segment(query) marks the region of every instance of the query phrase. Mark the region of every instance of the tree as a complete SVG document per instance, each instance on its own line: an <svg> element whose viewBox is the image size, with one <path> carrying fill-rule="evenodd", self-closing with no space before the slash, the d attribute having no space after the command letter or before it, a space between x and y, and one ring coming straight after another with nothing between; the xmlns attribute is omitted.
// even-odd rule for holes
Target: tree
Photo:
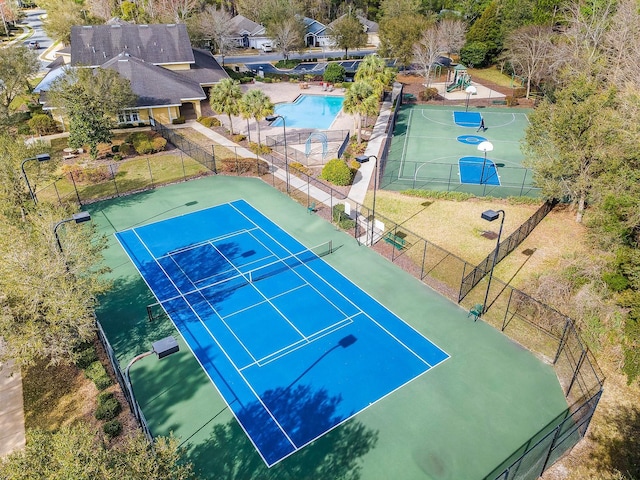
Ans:
<svg viewBox="0 0 640 480"><path fill-rule="evenodd" d="M83 68L67 69L64 75L55 80L47 94L47 102L57 108L62 109L69 119L69 145L73 148L80 148L88 144L91 157L96 159L98 151L96 146L100 143L110 143L112 136L111 130L115 124L114 118L120 110L136 105L136 96L132 91L129 81L121 77L115 70L99 68L95 69Z"/></svg>
<svg viewBox="0 0 640 480"><path fill-rule="evenodd" d="M406 15L404 16L385 18L380 21L380 43L379 52L381 56L386 56L397 59L398 63L404 67L409 66L413 58L413 45L427 27L428 23L427 19L421 15Z"/></svg>
<svg viewBox="0 0 640 480"><path fill-rule="evenodd" d="M224 57L235 49L234 30L231 20L231 16L227 11L218 9L214 6L208 5L203 12L196 14L192 17L193 21L193 28L198 35L205 39L212 40L218 54L220 54L222 59L222 65L224 65Z"/></svg>
<svg viewBox="0 0 640 480"><path fill-rule="evenodd" d="M466 37L467 45L480 42L484 44L486 48L486 54L480 63L474 63L474 65L484 65L492 60L502 47L503 41L503 32L500 21L498 11L498 0L493 0L487 7L475 23L470 27ZM477 53L481 50L476 49Z"/></svg>
<svg viewBox="0 0 640 480"><path fill-rule="evenodd" d="M300 18L294 16L292 17L284 17L280 19L271 21L266 27L268 36L274 39L277 48L282 54L284 59L288 60L290 52L301 50L304 46L304 36L306 30L304 24Z"/></svg>
<svg viewBox="0 0 640 480"><path fill-rule="evenodd" d="M90 224L75 227L71 225L57 232L65 249L60 252L52 227L60 219L69 217L71 212L56 208L50 208L39 206L38 215L26 215L22 221L12 221L4 216L0 230L0 289L3 293L0 299L0 335L6 343L2 358L13 358L19 365L31 365L40 359L48 359L51 364L71 363L79 346L95 338L95 319L93 313L97 296L105 292L109 285L102 276L107 270L97 266L101 264L101 253L106 244L106 239L94 239L95 228Z"/></svg>
<svg viewBox="0 0 640 480"><path fill-rule="evenodd" d="M418 15L421 15L421 4L420 0L383 0L380 5L380 8L382 12L382 18L388 20L394 18L400 18Z"/></svg>
<svg viewBox="0 0 640 480"><path fill-rule="evenodd" d="M323 81L330 83L336 83L344 81L346 71L344 67L338 63L329 63L325 69L323 73Z"/></svg>
<svg viewBox="0 0 640 480"><path fill-rule="evenodd" d="M576 221L581 222L596 179L610 168L612 160L619 158L623 122L616 113L617 104L614 90L610 88L603 89L597 81L583 74L569 81L568 85L558 93L556 104L546 100L530 115L530 125L526 132L524 145L525 157L525 166L533 169L536 183L542 190L543 196L547 198L566 198L571 199L576 209Z"/></svg>
<svg viewBox="0 0 640 480"><path fill-rule="evenodd" d="M462 20L445 18L439 22L439 30L442 46L449 56L453 53L458 53L464 44L465 42L465 35L467 24Z"/></svg>
<svg viewBox="0 0 640 480"><path fill-rule="evenodd" d="M141 432L126 439L112 448L108 448L97 432L84 423L64 427L53 433L37 430L29 432L28 439L24 450L17 451L0 461L0 467L6 480L26 480L32 478L72 478L78 480L117 480L126 479L185 480L194 478L191 464L183 462L184 453L178 445L178 440L173 437L158 437L154 439L152 449Z"/></svg>
<svg viewBox="0 0 640 480"><path fill-rule="evenodd" d="M228 78L221 81L210 89L210 104L212 109L217 112L225 114L228 116L230 125L230 133L233 134L232 115L237 115L240 113L239 106L239 102L242 97L242 92L237 81Z"/></svg>
<svg viewBox="0 0 640 480"><path fill-rule="evenodd" d="M516 30L507 36L505 43L506 50L505 57L513 67L515 73L527 79L526 98L529 98L532 82L539 84L541 80L547 77L551 60L549 53L553 47L552 37L553 33L551 27L531 25Z"/></svg>
<svg viewBox="0 0 640 480"><path fill-rule="evenodd" d="M156 2L150 1L145 3L147 13L153 20L158 19L170 23L184 23L191 13L195 10L198 5L198 0L160 0Z"/></svg>
<svg viewBox="0 0 640 480"><path fill-rule="evenodd" d="M348 50L362 47L366 45L367 35L355 14L349 13L339 18L332 24L328 34L337 48L344 49L346 59L348 56Z"/></svg>
<svg viewBox="0 0 640 480"><path fill-rule="evenodd" d="M10 115L12 101L18 96L29 91L29 79L38 72L40 65L36 53L21 45L14 44L0 50L0 119L5 119Z"/></svg>
<svg viewBox="0 0 640 480"><path fill-rule="evenodd" d="M418 42L414 44L413 50L415 62L419 65L424 72L426 87L429 87L431 79L430 78L433 65L438 61L442 47L442 39L440 26L437 24L431 24L422 34Z"/></svg>
<svg viewBox="0 0 640 480"><path fill-rule="evenodd" d="M377 112L378 106L378 96L373 86L366 81L360 80L353 83L346 93L344 98L343 107L345 111L350 114L355 114L355 127L357 134L357 142L361 144L362 117L368 115L373 115Z"/></svg>
<svg viewBox="0 0 640 480"><path fill-rule="evenodd" d="M371 85L378 96L382 95L383 91L391 86L395 80L396 76L394 70L388 67L384 59L377 55L373 54L365 57L359 65L355 75L355 81L364 81Z"/></svg>
<svg viewBox="0 0 640 480"><path fill-rule="evenodd" d="M72 0L44 0L41 5L47 12L47 14L43 21L43 27L48 36L59 41L64 44L69 44L71 36L71 27L74 25L80 25L84 24L83 9L83 5Z"/></svg>
<svg viewBox="0 0 640 480"><path fill-rule="evenodd" d="M240 104L240 110L246 117L244 118L252 118L256 120L258 139L258 144L261 144L260 131L260 126L259 122L267 116L272 114L274 111L274 106L270 99L262 90L256 89L252 89L245 93L241 99Z"/></svg>
<svg viewBox="0 0 640 480"><path fill-rule="evenodd" d="M610 19L610 26L604 35L601 47L607 59L608 68L606 72L610 83L614 85L634 85L636 90L640 89L640 65L632 52L640 51L640 15L635 0L622 0L618 3L616 11Z"/></svg>

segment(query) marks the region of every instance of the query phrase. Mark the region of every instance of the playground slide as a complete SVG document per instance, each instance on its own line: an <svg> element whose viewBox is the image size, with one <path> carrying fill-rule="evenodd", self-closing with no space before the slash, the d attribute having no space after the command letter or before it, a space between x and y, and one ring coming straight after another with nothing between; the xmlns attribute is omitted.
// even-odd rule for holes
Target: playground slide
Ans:
<svg viewBox="0 0 640 480"><path fill-rule="evenodd" d="M448 86L447 87L446 91L449 92L462 87L463 80L462 78L458 78L458 80Z"/></svg>

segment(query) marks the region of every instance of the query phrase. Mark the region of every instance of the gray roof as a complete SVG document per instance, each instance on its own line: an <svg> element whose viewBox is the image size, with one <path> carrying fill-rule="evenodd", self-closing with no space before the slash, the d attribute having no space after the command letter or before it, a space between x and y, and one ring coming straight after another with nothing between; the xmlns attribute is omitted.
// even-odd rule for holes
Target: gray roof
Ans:
<svg viewBox="0 0 640 480"><path fill-rule="evenodd" d="M261 33L264 33L264 26L253 21L241 15L237 15L231 19L230 23L233 29L233 33L236 35L241 36L246 33L250 36L254 36Z"/></svg>
<svg viewBox="0 0 640 480"><path fill-rule="evenodd" d="M116 70L120 76L129 80L133 91L138 96L137 105L139 107L173 105L180 105L183 101L196 99L201 100L207 98L200 84L176 72L157 66L125 53L121 53L101 66L101 67Z"/></svg>
<svg viewBox="0 0 640 480"><path fill-rule="evenodd" d="M180 63L194 63L194 58L189 37L184 24L159 24L141 25L114 24L110 25L72 26L71 35L71 65L100 66L122 52L128 53L149 63L164 65Z"/></svg>
<svg viewBox="0 0 640 480"><path fill-rule="evenodd" d="M306 34L310 34L317 35L322 34L326 28L326 26L316 20L304 16L302 20L306 28Z"/></svg>
<svg viewBox="0 0 640 480"><path fill-rule="evenodd" d="M229 78L228 74L212 55L210 51L201 49L193 49L195 62L189 70L177 70L174 72L183 76L204 86L211 86L216 83L219 83L222 79Z"/></svg>

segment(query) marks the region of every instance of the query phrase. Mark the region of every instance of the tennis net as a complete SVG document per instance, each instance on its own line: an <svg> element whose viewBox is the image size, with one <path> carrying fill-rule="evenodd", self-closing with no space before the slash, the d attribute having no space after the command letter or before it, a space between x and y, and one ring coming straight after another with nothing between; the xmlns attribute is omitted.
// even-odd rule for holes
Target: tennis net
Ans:
<svg viewBox="0 0 640 480"><path fill-rule="evenodd" d="M191 294L214 287L221 287L225 290L235 290L243 287L250 283L254 283L295 268L309 263L320 258L333 253L332 240L287 256L253 269L230 276L205 286L182 293L179 295L146 306L149 319L151 321L164 317L171 312L166 312L166 303L179 298L183 298Z"/></svg>

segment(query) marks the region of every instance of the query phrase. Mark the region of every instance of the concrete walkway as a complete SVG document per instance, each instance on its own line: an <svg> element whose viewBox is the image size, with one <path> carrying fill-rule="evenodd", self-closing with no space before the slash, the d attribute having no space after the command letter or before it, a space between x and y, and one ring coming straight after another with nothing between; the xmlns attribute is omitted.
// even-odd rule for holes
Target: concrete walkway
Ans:
<svg viewBox="0 0 640 480"><path fill-rule="evenodd" d="M25 444L25 434L23 400L22 380L19 369L14 366L12 361L0 365L0 457L6 456L16 450L24 448Z"/></svg>

